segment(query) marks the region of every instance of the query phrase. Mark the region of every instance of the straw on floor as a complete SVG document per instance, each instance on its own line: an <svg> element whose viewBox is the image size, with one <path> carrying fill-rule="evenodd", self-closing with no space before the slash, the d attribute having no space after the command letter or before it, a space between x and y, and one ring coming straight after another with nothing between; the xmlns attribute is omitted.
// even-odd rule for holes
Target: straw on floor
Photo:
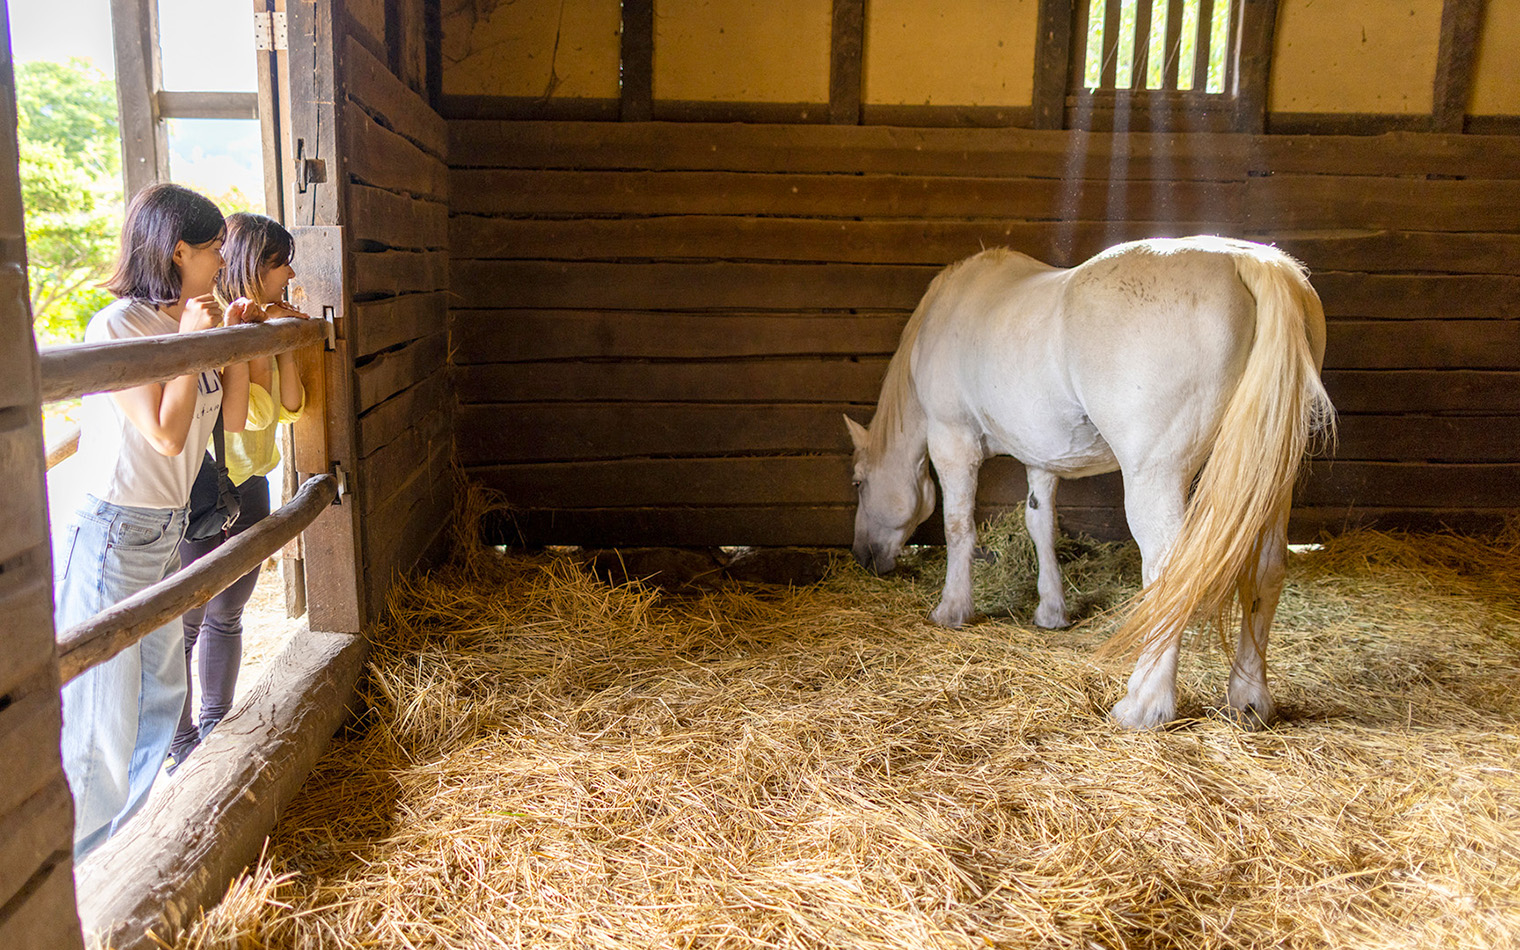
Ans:
<svg viewBox="0 0 1520 950"><path fill-rule="evenodd" d="M1100 612L1134 590L1139 563L1132 546L1065 542L1078 626L1056 633L1031 628L1032 558L1020 525L1000 522L983 535L1003 556L978 570L979 620L960 632L928 624L943 560L925 551L899 577L875 579L841 558L821 585L797 589L751 585L688 593L600 582L570 556L504 554L465 545L449 566L397 588L364 690L370 711L340 739L279 826L264 860L177 945L184 948L495 947L1491 947L1520 943L1520 524L1492 539L1355 532L1293 557L1270 657L1282 723L1256 734L1207 716L1224 691L1225 664L1211 633L1191 635L1178 684L1185 721L1157 734L1126 733L1104 718L1128 672L1091 659L1114 619Z"/></svg>

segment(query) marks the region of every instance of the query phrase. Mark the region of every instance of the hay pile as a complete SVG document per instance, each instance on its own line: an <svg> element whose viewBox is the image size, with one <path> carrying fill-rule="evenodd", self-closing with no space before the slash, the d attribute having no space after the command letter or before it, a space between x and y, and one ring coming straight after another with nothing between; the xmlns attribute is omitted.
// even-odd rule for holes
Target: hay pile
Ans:
<svg viewBox="0 0 1520 950"><path fill-rule="evenodd" d="M1002 523L987 533L1004 557L979 571L978 599L988 618L955 633L926 623L944 565L927 551L903 578L873 579L841 559L824 583L800 590L750 585L685 595L601 583L570 558L467 551L450 566L397 589L365 688L372 714L339 740L280 824L264 858L178 947L271 947L1492 947L1520 945L1520 530L1487 541L1358 533L1294 557L1270 659L1283 724L1260 734L1201 717L1158 734L1127 734L1104 719L1128 673L1090 660L1113 620L1102 616L1055 635L1026 625L1034 589L1023 531ZM1074 606L1089 618L1133 590L1139 565L1133 548L1069 542ZM1178 684L1183 715L1203 717L1223 692L1225 670L1211 633L1192 636Z"/></svg>

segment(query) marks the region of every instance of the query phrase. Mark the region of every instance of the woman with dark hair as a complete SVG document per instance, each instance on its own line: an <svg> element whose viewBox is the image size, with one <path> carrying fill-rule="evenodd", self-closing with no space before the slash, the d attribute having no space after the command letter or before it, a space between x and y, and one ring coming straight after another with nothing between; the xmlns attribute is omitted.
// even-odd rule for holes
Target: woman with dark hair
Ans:
<svg viewBox="0 0 1520 950"><path fill-rule="evenodd" d="M184 529L190 489L219 412L228 431L243 429L248 395L248 364L234 363L218 371L193 373L112 393L84 396L81 412L80 456L86 494L55 553L55 622L59 631L72 627L170 575L178 568L177 547ZM186 686L180 625L176 619L110 659L82 673L63 687L62 759L75 802L75 854L82 857L121 827L144 801L166 755L183 706ZM154 184L137 193L127 209L119 263L105 286L119 298L92 317L85 334L86 343L189 332L262 319L258 306L243 300L224 307L211 293L222 264L223 217L214 204L197 193L173 184Z"/></svg>
<svg viewBox="0 0 1520 950"><path fill-rule="evenodd" d="M179 547L180 560L187 566L268 516L271 507L267 475L279 462L276 434L279 423L298 420L304 406L305 396L292 351L250 360L247 421L243 431L227 435L225 461L232 482L238 487L241 505L237 519L221 533L205 540L182 540ZM243 611L256 586L259 570L257 566L202 607L188 612L182 617L187 681L194 648L199 644L202 695L198 718L195 711L193 692L188 690L170 754L174 769L230 710L241 661ZM285 290L292 277L293 238L279 223L262 215L239 213L228 216L222 254L226 264L216 282L216 293L223 302L246 297L263 307L267 317L306 317L285 303Z"/></svg>

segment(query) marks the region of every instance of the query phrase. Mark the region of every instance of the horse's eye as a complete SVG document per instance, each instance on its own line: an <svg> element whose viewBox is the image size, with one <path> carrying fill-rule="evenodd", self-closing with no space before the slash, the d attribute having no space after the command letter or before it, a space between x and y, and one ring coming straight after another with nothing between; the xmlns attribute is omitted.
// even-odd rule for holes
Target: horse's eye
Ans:
<svg viewBox="0 0 1520 950"><path fill-rule="evenodd" d="M859 491L863 485L863 480L859 479L853 479L852 484L853 488L857 491Z"/></svg>

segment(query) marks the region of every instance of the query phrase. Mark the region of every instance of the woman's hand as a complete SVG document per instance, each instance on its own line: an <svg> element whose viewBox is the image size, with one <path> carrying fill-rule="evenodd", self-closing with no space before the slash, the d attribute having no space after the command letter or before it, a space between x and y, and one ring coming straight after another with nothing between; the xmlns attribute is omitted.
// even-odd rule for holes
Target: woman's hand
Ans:
<svg viewBox="0 0 1520 950"><path fill-rule="evenodd" d="M230 326L242 323L263 323L269 318L264 309L247 297L241 297L228 305L225 318L225 324Z"/></svg>
<svg viewBox="0 0 1520 950"><path fill-rule="evenodd" d="M265 306L265 312L269 319L286 318L311 319L308 315L291 307L283 301L278 301Z"/></svg>
<svg viewBox="0 0 1520 950"><path fill-rule="evenodd" d="M181 314L179 332L183 333L200 331L222 325L224 315L222 308L212 293L187 299Z"/></svg>

